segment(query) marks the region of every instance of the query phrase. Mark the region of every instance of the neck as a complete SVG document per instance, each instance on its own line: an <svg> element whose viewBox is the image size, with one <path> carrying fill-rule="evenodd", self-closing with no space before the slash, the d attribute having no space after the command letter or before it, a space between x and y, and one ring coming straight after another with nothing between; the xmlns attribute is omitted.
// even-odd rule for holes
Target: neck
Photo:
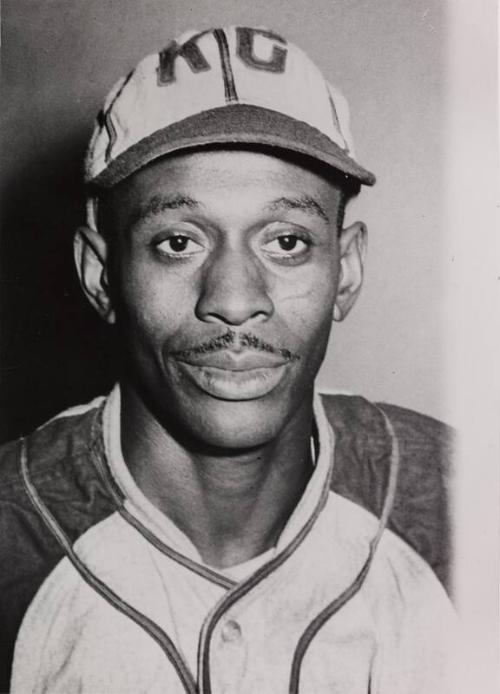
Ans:
<svg viewBox="0 0 500 694"><path fill-rule="evenodd" d="M149 500L184 532L197 548L204 562L214 567L225 568L248 560L274 546L285 524L299 500L312 473L310 442L312 422L312 403L306 403L276 438L250 450L204 452L198 444L194 452L170 434L149 411L133 389L124 385L122 389L121 440L124 458L137 485Z"/></svg>

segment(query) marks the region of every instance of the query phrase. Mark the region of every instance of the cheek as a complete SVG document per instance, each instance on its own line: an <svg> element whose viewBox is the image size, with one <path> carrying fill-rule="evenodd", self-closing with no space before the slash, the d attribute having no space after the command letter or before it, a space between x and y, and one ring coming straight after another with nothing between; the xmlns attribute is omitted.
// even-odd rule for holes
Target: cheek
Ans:
<svg viewBox="0 0 500 694"><path fill-rule="evenodd" d="M119 284L118 321L130 331L130 335L135 339L158 342L159 344L177 331L181 325L185 324L190 307L192 312L192 294L184 282L177 281L162 271L140 263L130 264L123 264L123 271Z"/></svg>
<svg viewBox="0 0 500 694"><path fill-rule="evenodd" d="M317 246L310 261L284 272L275 273L273 285L274 291L283 300L290 302L297 301L311 301L319 299L328 300L332 297L334 302L340 274L340 259L337 241L333 239Z"/></svg>
<svg viewBox="0 0 500 694"><path fill-rule="evenodd" d="M289 329L299 337L308 342L318 339L325 331L329 333L331 326L333 310L338 285L339 267L337 262L319 264L313 268L297 274L290 280L277 282L275 286L276 304L279 308L279 312L286 321Z"/></svg>

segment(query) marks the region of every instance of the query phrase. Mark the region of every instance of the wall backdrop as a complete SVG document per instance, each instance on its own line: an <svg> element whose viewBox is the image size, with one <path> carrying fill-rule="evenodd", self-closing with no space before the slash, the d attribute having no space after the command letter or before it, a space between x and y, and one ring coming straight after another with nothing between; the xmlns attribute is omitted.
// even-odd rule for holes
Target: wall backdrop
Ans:
<svg viewBox="0 0 500 694"><path fill-rule="evenodd" d="M407 406L447 420L443 337L444 287L447 266L454 261L444 242L442 207L443 186L446 19L440 0L310 0L211 0L141 0L3 0L3 13L1 310L2 439L25 432L67 405L84 401L109 388L113 379L113 362L105 332L80 295L73 269L71 242L73 230L82 219L81 162L94 117L106 92L118 77L127 73L144 54L158 50L185 29L227 24L270 26L304 48L349 99L357 157L379 177L376 187L364 190L348 215L365 220L369 230L369 250L364 289L358 305L342 325L335 324L327 358L320 375L321 385Z"/></svg>

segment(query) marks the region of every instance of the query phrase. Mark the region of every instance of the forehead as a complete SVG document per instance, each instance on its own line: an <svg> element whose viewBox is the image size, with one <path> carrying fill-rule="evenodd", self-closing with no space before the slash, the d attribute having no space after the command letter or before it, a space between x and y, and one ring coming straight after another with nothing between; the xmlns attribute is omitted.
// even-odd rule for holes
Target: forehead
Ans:
<svg viewBox="0 0 500 694"><path fill-rule="evenodd" d="M110 207L122 217L126 214L139 214L154 202L163 198L192 200L208 208L222 206L228 210L233 206L243 212L255 210L278 198L308 199L327 211L328 218L335 219L342 195L340 186L326 172L308 161L268 152L239 149L211 149L180 153L159 159L140 170L111 190L107 197Z"/></svg>

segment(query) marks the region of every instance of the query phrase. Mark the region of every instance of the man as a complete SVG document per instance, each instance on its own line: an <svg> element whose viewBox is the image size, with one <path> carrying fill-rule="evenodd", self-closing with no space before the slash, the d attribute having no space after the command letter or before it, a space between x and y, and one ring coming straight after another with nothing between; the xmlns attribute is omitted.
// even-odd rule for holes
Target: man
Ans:
<svg viewBox="0 0 500 694"><path fill-rule="evenodd" d="M447 640L455 622L446 592L447 524L445 486L448 434L443 425L416 413L350 396L319 396L313 383L324 356L332 322L345 318L360 291L367 233L362 222L344 226L344 209L350 198L376 179L354 159L345 101L300 50L270 30L234 27L187 34L145 60L112 90L99 116L86 161L88 223L75 234L75 259L84 292L99 314L116 332L122 366L120 382L109 396L63 413L25 439L3 449L3 534L10 558L2 590L6 662L15 644L12 692L322 692L439 693L447 691Z"/></svg>

